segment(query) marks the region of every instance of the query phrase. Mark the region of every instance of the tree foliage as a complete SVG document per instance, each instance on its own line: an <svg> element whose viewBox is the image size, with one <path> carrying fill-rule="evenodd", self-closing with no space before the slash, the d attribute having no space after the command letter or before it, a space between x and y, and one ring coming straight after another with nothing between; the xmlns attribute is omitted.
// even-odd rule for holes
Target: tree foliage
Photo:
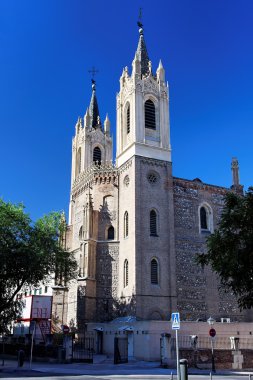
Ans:
<svg viewBox="0 0 253 380"><path fill-rule="evenodd" d="M34 287L55 277L55 273L59 281L67 282L76 276L77 265L73 256L66 250L62 241L64 237L66 226L59 213L53 212L47 215L33 223L29 216L24 210L24 206L20 204L16 205L0 200L0 332L5 331L9 323L17 318L22 310L22 301L17 298L17 294L24 288Z"/></svg>
<svg viewBox="0 0 253 380"><path fill-rule="evenodd" d="M207 253L197 255L197 262L203 266L208 265L220 276L221 284L225 290L232 290L237 298L238 304L241 309L251 308L253 305L253 187L250 187L244 196L241 196L231 192L225 196L225 202L218 228L214 233L207 238Z"/></svg>

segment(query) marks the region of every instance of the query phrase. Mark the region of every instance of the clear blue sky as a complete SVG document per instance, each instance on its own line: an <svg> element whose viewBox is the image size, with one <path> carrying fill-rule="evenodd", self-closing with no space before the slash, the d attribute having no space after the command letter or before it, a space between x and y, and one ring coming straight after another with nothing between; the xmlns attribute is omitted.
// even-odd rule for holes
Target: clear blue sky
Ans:
<svg viewBox="0 0 253 380"><path fill-rule="evenodd" d="M77 117L84 115L91 96L91 78L88 70L94 65L98 68L97 83L97 94L102 122L108 112L115 135L116 111L115 95L119 88L119 78L125 65L130 68L138 42L138 28L136 24L139 12L139 6L143 8L144 35L150 58L155 70L161 58L166 71L166 77L170 85L170 104L173 171L175 176L190 179L198 177L204 182L229 187L231 183L231 157L237 156L240 166L240 178L246 189L253 184L252 176L253 154L253 0L167 0L153 1L89 0L0 0L0 126L1 130L0 147L0 197L7 201L24 203L33 220L53 210L68 210L70 188L71 142Z"/></svg>

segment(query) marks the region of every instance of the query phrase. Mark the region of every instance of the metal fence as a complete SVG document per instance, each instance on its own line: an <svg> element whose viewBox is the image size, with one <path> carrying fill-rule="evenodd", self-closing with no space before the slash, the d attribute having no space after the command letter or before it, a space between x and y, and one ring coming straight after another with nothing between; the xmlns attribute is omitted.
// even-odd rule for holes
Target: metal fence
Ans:
<svg viewBox="0 0 253 380"><path fill-rule="evenodd" d="M198 336L196 346L194 347L192 336L188 335L179 336L179 348L192 348L201 349L210 348L211 342L211 338L207 336ZM214 344L214 348L219 349L233 349L233 339L227 336L217 335L213 340ZM235 336L235 338L239 339L238 344L238 349L253 349L253 336L245 337ZM172 350L176 345L175 339L173 336L171 339L171 344Z"/></svg>
<svg viewBox="0 0 253 380"><path fill-rule="evenodd" d="M75 362L93 362L94 346L94 338L90 337L86 337L84 338L80 338L76 340L73 341L73 345L72 360Z"/></svg>

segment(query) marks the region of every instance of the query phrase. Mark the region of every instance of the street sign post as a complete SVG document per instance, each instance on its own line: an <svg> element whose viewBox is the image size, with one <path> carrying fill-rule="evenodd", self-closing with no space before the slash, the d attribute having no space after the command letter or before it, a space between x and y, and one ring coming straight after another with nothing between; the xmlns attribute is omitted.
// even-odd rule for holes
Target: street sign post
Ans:
<svg viewBox="0 0 253 380"><path fill-rule="evenodd" d="M172 328L173 330L177 330L180 329L180 316L179 312L174 312L176 313L172 313L171 322L172 320Z"/></svg>
<svg viewBox="0 0 253 380"><path fill-rule="evenodd" d="M175 330L176 334L176 347L177 365L177 376L178 380L181 380L181 375L179 365L179 354L178 337L178 331L180 328L180 316L179 312L174 312L173 314L172 312L171 318L172 326L172 330Z"/></svg>

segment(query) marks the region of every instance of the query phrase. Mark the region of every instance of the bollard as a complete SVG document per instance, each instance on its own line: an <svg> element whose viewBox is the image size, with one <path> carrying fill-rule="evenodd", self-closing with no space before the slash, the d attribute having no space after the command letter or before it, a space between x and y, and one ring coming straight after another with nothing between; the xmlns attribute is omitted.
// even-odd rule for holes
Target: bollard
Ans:
<svg viewBox="0 0 253 380"><path fill-rule="evenodd" d="M173 372L171 372L171 380L173 380Z"/></svg>
<svg viewBox="0 0 253 380"><path fill-rule="evenodd" d="M22 367L24 362L25 354L23 350L19 350L18 353L18 366L21 367Z"/></svg>
<svg viewBox="0 0 253 380"><path fill-rule="evenodd" d="M179 363L180 363L180 374L181 380L188 380L188 361L185 359L181 359Z"/></svg>
<svg viewBox="0 0 253 380"><path fill-rule="evenodd" d="M212 372L210 372L210 380L212 380Z"/></svg>

